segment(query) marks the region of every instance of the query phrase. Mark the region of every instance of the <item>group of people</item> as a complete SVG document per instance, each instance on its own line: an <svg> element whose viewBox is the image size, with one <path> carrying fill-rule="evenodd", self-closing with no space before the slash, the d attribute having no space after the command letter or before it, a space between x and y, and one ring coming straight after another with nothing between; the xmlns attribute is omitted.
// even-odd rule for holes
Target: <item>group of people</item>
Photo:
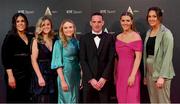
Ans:
<svg viewBox="0 0 180 104"><path fill-rule="evenodd" d="M171 31L162 24L162 20L163 14L161 9L157 7L152 7L148 9L146 18L150 28L147 32L143 47L143 42L135 27L133 15L129 12L123 12L120 17L120 23L122 28L122 32L116 36L103 32L104 18L102 14L98 12L92 13L90 22L91 32L81 36L79 41L76 37L76 27L73 21L69 19L64 19L61 23L58 36L55 36L53 30L53 24L50 17L44 16L39 19L36 25L34 36L29 35L27 31L28 25L28 21L25 15L21 13L16 13L12 19L12 28L6 36L2 46L2 60L6 73L5 77L7 86L7 102L36 102L43 103L47 102L56 103L79 103L79 90L82 89L82 102L87 103L106 103L110 102L111 84L115 82L116 91L116 95L118 103L140 103L140 80L144 79L144 84L147 86L151 103L170 103L170 90L171 80L175 75L172 62L173 50L173 37ZM142 57L143 53L144 71L144 78L142 78L139 68Z"/></svg>

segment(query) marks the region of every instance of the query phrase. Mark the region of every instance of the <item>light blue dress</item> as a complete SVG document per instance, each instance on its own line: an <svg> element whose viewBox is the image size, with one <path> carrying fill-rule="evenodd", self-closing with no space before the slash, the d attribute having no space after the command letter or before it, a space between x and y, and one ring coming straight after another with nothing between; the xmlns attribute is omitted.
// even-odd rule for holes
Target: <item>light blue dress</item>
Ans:
<svg viewBox="0 0 180 104"><path fill-rule="evenodd" d="M66 92L63 91L61 87L60 77L58 76L57 80L58 82L58 103L77 103L78 101L79 94L80 76L80 68L78 55L79 53L79 41L74 38L72 38L68 40L68 42L67 47L64 47L63 48L62 43L60 40L56 40L55 44L54 45L53 52L52 56L51 69L56 69L60 67L64 68L63 69L63 73L65 80L68 85L69 90Z"/></svg>

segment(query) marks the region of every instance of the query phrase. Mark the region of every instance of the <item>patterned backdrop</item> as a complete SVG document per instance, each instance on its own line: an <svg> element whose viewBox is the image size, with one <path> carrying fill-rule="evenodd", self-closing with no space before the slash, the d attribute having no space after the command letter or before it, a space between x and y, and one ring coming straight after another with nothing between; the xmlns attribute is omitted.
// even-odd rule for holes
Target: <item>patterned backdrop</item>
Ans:
<svg viewBox="0 0 180 104"><path fill-rule="evenodd" d="M1 46L4 38L8 30L10 29L11 19L14 13L19 12L26 14L29 20L30 26L35 26L36 23L39 17L47 13L52 15L54 29L57 31L59 27L60 23L64 18L68 18L72 19L75 23L77 27L77 33L79 36L82 35L90 30L89 23L90 15L92 12L99 11L104 15L106 23L105 24L104 31L108 32L111 34L116 34L121 32L119 21L120 14L124 11L131 11L134 15L135 21L137 29L142 37L143 38L148 27L146 21L146 13L148 8L152 6L158 6L163 9L164 13L164 17L163 19L164 23L173 33L175 41L174 57L173 61L176 75L172 83L172 88L171 98L173 102L180 102L180 82L179 84L180 78L180 70L177 69L180 67L179 61L180 59L179 55L180 51L180 37L180 31L179 27L180 21L180 0L0 0L0 46ZM5 98L5 93L3 77L4 73L2 65L0 59L0 102L3 102ZM143 98L147 98L142 85L142 101L144 101Z"/></svg>

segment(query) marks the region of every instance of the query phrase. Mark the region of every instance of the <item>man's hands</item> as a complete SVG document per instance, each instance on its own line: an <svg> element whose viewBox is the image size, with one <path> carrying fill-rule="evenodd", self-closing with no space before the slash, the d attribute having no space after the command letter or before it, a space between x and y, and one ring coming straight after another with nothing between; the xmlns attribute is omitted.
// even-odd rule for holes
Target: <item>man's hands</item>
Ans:
<svg viewBox="0 0 180 104"><path fill-rule="evenodd" d="M105 79L101 77L98 82L95 78L94 80L94 78L89 81L93 88L99 91L102 89L106 82L106 79Z"/></svg>
<svg viewBox="0 0 180 104"><path fill-rule="evenodd" d="M89 81L93 88L99 91L100 89L100 85L99 87L98 83L96 79L92 79Z"/></svg>

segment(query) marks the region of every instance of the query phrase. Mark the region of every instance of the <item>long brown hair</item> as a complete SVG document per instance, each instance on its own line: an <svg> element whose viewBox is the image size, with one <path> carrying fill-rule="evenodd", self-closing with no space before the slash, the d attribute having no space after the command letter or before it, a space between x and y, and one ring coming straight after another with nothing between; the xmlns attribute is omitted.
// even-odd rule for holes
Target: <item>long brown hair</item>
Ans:
<svg viewBox="0 0 180 104"><path fill-rule="evenodd" d="M132 22L131 29L134 31L136 31L135 23L134 22L134 18L132 14L133 13L127 12L123 12L120 17L120 21L123 15L124 16L129 16L131 18Z"/></svg>

